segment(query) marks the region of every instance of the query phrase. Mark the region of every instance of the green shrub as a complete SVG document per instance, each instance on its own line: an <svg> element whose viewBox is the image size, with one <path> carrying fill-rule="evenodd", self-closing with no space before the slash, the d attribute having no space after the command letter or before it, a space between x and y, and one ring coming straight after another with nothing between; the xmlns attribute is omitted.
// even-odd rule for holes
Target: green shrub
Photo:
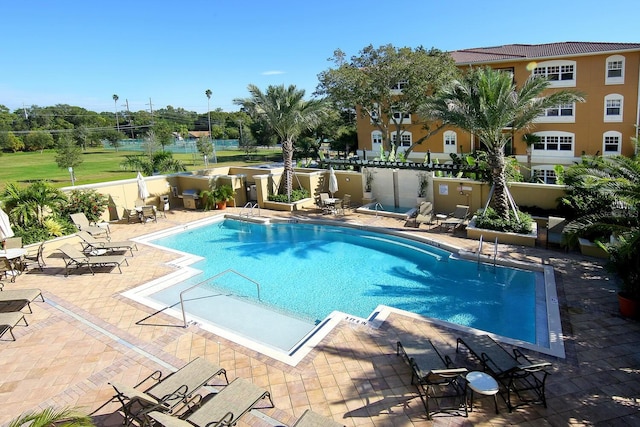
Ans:
<svg viewBox="0 0 640 427"><path fill-rule="evenodd" d="M310 197L309 192L305 189L299 189L297 190L293 190L291 194L291 202L294 202ZM268 198L269 201L288 203L290 198L285 194L278 194L276 195L269 195Z"/></svg>
<svg viewBox="0 0 640 427"><path fill-rule="evenodd" d="M515 213L513 211L509 211L509 219L507 222L498 216L493 208L490 207L485 210L484 216L480 213L477 214L475 224L477 228L499 231L523 234L529 234L532 230L532 225L533 221L531 215L518 211L518 217L520 222L517 221Z"/></svg>
<svg viewBox="0 0 640 427"><path fill-rule="evenodd" d="M66 217L74 213L78 213L82 212L86 215L90 222L98 222L108 205L108 198L94 190L72 190L68 197L69 203L63 210L62 215Z"/></svg>

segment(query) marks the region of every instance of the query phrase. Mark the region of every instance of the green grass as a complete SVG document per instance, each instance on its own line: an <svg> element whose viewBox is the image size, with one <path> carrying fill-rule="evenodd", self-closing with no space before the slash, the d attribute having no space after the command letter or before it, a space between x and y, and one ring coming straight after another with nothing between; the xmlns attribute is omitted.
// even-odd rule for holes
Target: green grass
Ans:
<svg viewBox="0 0 640 427"><path fill-rule="evenodd" d="M70 175L67 169L59 168L55 161L56 150L46 150L42 153L34 152L2 153L0 157L0 191L9 182L24 184L40 180L48 181L57 187L71 186ZM139 154L141 152L120 151L116 152L94 147L83 153L83 163L75 169L76 185L88 184L108 181L135 178L136 172L121 169L120 165L126 155ZM243 152L239 151L217 151L218 166L258 165L265 162L282 161L281 149L261 149L252 155L251 160L247 161ZM173 157L183 161L188 170L195 170L204 168L202 156L194 158L194 154L184 154L176 153ZM210 162L209 167L217 166Z"/></svg>

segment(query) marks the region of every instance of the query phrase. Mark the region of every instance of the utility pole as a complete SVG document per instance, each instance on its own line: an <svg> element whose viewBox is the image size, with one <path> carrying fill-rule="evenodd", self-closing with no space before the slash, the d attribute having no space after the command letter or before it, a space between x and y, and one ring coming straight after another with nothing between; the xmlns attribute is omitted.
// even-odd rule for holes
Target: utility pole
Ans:
<svg viewBox="0 0 640 427"><path fill-rule="evenodd" d="M130 128L131 138L134 139L133 127L133 123L131 113L130 114L128 99L125 99L127 112L129 119L129 124Z"/></svg>
<svg viewBox="0 0 640 427"><path fill-rule="evenodd" d="M151 124L153 127L154 122L153 117L153 110L151 98L150 96L149 101L150 110L151 118Z"/></svg>

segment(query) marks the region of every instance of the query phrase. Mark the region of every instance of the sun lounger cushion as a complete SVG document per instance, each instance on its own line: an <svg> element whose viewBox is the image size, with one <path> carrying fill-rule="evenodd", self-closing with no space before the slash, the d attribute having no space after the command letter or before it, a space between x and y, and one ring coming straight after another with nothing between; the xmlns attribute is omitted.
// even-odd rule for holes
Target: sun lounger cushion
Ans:
<svg viewBox="0 0 640 427"><path fill-rule="evenodd" d="M44 303L44 297L39 289L13 289L11 290L0 290L0 303L9 303L17 301L23 301L29 309L30 312L32 312L30 305L36 298L40 297Z"/></svg>
<svg viewBox="0 0 640 427"><path fill-rule="evenodd" d="M13 328L21 321L23 321L25 326L29 326L23 313L19 312L12 312L8 313L0 313L0 338L8 331L11 336L13 341L15 341L15 336L13 333Z"/></svg>

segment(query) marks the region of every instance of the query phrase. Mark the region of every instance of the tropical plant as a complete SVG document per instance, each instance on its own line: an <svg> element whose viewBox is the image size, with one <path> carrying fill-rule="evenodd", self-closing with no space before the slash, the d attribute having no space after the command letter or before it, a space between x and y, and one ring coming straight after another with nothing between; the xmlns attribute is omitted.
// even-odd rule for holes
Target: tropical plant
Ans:
<svg viewBox="0 0 640 427"><path fill-rule="evenodd" d="M374 178L374 174L373 170L367 168L366 167L364 171L365 185L365 192L372 192L372 185Z"/></svg>
<svg viewBox="0 0 640 427"><path fill-rule="evenodd" d="M290 200L286 195L268 195L268 200L270 201L286 203L292 203L310 197L309 191L305 189L298 189L292 191Z"/></svg>
<svg viewBox="0 0 640 427"><path fill-rule="evenodd" d="M142 172L146 177L157 173L161 174L164 173L183 172L187 169L181 161L173 158L173 153L166 151L154 152L152 155L129 155L125 156L125 160L121 163L121 168Z"/></svg>
<svg viewBox="0 0 640 427"><path fill-rule="evenodd" d="M278 135L281 141L284 165L284 177L283 184L286 195L290 198L293 187L293 164L294 142L304 130L311 129L320 123L321 119L327 112L326 105L323 101L315 99L307 101L304 100L305 91L297 89L295 85L285 86L269 86L264 94L257 86L252 84L247 87L251 97L233 100L255 119L264 121L273 132Z"/></svg>
<svg viewBox="0 0 640 427"><path fill-rule="evenodd" d="M84 414L73 408L67 408L59 409L47 408L40 411L26 413L12 420L7 427L74 427L95 426L90 416Z"/></svg>
<svg viewBox="0 0 640 427"><path fill-rule="evenodd" d="M505 170L506 166L504 147L510 140L512 133L529 129L536 118L548 108L561 104L583 101L579 94L567 91L558 91L545 96L541 94L550 86L549 81L539 76L532 76L518 88L511 73L485 67L471 69L459 80L455 80L434 96L428 98L422 106L418 109L418 113L471 132L477 136L487 152L487 160L491 173L491 178L494 189L491 202L497 213L504 221L509 221L509 205ZM512 132L505 132L507 128Z"/></svg>
<svg viewBox="0 0 640 427"><path fill-rule="evenodd" d="M3 201L8 214L14 224L22 226L42 225L45 218L50 215L55 213L59 213L63 207L67 202L67 197L62 191L42 181L38 181L24 188L20 187L13 183L9 183L0 197Z"/></svg>
<svg viewBox="0 0 640 427"><path fill-rule="evenodd" d="M419 172L418 175L418 188L417 197L423 198L426 197L427 193L429 180L428 179L428 174L424 172Z"/></svg>
<svg viewBox="0 0 640 427"><path fill-rule="evenodd" d="M63 216L67 216L71 214L80 212L84 213L90 222L96 222L100 220L103 213L108 205L108 197L95 191L97 190L90 189L88 190L73 190L67 195L68 203L63 208L61 213Z"/></svg>
<svg viewBox="0 0 640 427"><path fill-rule="evenodd" d="M216 203L225 202L229 201L234 199L235 193L233 189L230 185L226 184L216 185L213 189L212 194L214 199Z"/></svg>
<svg viewBox="0 0 640 427"><path fill-rule="evenodd" d="M476 215L476 220L475 224L476 228L523 234L531 232L533 220L530 214L520 211L517 212L509 211L509 218L505 221L502 217L498 216L494 209L489 206L482 214Z"/></svg>

